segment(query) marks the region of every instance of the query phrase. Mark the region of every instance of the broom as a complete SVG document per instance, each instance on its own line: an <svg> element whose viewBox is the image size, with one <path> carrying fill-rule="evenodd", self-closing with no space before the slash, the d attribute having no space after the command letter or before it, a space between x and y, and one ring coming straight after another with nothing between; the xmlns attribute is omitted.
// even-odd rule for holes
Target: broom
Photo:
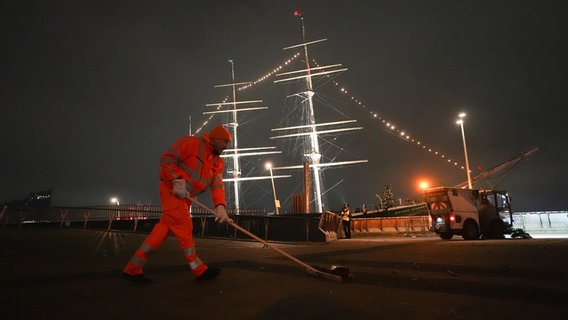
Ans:
<svg viewBox="0 0 568 320"><path fill-rule="evenodd" d="M271 244L233 222L228 222L231 226L247 235L257 241L274 250L305 268L307 273L323 278L336 281L347 282L352 276L348 268L340 266L332 266L331 268L327 268L316 266L312 266L287 253L273 244ZM210 213L214 215L215 213L212 209L206 206L192 197L188 197L190 200Z"/></svg>

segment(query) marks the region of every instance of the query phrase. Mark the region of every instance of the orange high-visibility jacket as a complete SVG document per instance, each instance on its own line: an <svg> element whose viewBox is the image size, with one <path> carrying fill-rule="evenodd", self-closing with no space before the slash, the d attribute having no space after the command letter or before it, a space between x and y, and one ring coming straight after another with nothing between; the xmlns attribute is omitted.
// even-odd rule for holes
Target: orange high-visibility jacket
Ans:
<svg viewBox="0 0 568 320"><path fill-rule="evenodd" d="M209 137L207 133L202 135L202 137L188 136L182 138L177 141L166 151L161 155L161 167L160 176L162 181L172 189L171 180L182 178L186 180L186 187L192 197L196 196L202 193L207 187L211 186L211 193L214 206L221 205L226 206L226 201L222 174L224 170L224 160L214 153L214 149L209 143Z"/></svg>

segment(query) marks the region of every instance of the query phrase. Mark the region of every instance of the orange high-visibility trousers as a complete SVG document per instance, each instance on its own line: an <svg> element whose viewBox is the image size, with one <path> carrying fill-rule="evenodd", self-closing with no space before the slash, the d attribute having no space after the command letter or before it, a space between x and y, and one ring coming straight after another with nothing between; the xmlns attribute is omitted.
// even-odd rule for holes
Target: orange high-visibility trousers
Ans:
<svg viewBox="0 0 568 320"><path fill-rule="evenodd" d="M155 226L149 236L147 237L123 270L126 274L135 275L143 274L143 268L148 259L148 254L158 249L168 236L170 232L175 235L181 248L184 250L186 260L188 263L194 276L198 277L207 270L207 266L197 256L192 235L192 221L188 210L192 202L188 199L180 199L173 195L172 188L162 181L159 188L160 194L160 199L162 204L163 214L160 220Z"/></svg>

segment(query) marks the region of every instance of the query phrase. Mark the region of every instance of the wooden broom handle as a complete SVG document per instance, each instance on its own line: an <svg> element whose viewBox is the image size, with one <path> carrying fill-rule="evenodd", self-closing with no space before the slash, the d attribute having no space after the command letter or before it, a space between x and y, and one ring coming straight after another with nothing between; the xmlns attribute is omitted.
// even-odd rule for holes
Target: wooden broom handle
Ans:
<svg viewBox="0 0 568 320"><path fill-rule="evenodd" d="M311 271L315 273L321 273L317 269L298 259L287 253L278 247L271 244L254 234L233 222L228 222L231 226L240 231L259 242L267 246L276 251L295 262ZM206 206L202 203L191 197L188 197L191 201L195 203L199 206L207 211L215 216L215 212L210 208Z"/></svg>

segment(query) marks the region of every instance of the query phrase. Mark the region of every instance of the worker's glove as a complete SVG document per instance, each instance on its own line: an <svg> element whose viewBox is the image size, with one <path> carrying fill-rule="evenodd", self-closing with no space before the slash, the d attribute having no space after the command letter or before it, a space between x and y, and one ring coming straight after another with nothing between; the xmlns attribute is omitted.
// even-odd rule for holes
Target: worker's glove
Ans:
<svg viewBox="0 0 568 320"><path fill-rule="evenodd" d="M184 179L174 179L173 181L172 179L173 190L173 194L177 197L183 199L184 199L188 198L189 194L189 193L186 188L186 183Z"/></svg>
<svg viewBox="0 0 568 320"><path fill-rule="evenodd" d="M219 205L215 207L215 212L214 210L215 217L216 215L215 221L221 223L227 222L232 223L233 221L227 214L225 206L221 205Z"/></svg>

